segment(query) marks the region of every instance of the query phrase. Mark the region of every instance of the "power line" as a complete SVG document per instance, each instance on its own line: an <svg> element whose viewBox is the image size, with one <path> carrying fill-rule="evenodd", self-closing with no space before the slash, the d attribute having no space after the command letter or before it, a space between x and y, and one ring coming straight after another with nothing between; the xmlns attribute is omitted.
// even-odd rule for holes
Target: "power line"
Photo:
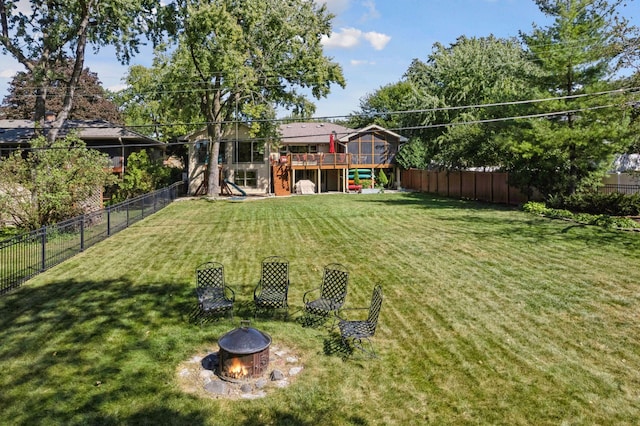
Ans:
<svg viewBox="0 0 640 426"><path fill-rule="evenodd" d="M348 119L354 117L369 117L408 114L422 114L432 112L438 112L497 107L539 103L563 100L567 100L608 95L617 95L631 92L640 91L640 87L630 87L598 92L558 96L552 97L502 102L482 104L473 104L467 105L406 110L401 110L343 115L328 116L304 118L283 118L255 119L250 121L253 123L278 123L312 121L323 121L341 119ZM145 124L124 126L107 123L100 125L93 124L89 126L74 125L73 129L106 128L125 127L130 129L143 128L156 128L182 126L193 128L197 128L212 124L230 125L239 123L246 124L246 121L240 120L222 120L224 121L210 122L162 123ZM561 113L549 113L552 115Z"/></svg>
<svg viewBox="0 0 640 426"><path fill-rule="evenodd" d="M609 104L584 108L558 111L543 113L486 119L434 124L415 126L409 126L386 129L391 131L418 130L466 125L484 124L498 122L527 119L552 117L578 113L601 109L617 107L617 104ZM126 144L126 147L165 147L194 145L198 142L197 141L183 141L163 143ZM245 142L252 142L273 141L273 138L249 138L235 139L235 138L230 141ZM98 149L121 148L121 144L93 145L87 149ZM25 147L21 150L28 151L55 149L72 149L75 147L45 147L39 148ZM327 136L326 132L321 133L304 135L305 138ZM294 140L299 138L299 136L284 137L280 136L277 140ZM348 134L344 132L343 136ZM223 140L227 142L230 140Z"/></svg>

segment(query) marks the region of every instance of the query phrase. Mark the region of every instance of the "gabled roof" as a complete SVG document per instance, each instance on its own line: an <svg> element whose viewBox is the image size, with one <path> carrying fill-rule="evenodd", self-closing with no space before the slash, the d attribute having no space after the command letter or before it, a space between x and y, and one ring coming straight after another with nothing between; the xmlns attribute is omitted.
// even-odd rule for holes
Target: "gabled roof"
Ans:
<svg viewBox="0 0 640 426"><path fill-rule="evenodd" d="M298 122L296 123L282 124L279 129L282 138L281 142L286 145L299 144L328 144L330 139L329 135L334 133L336 137L336 141L344 143L357 136L364 133L377 132L385 133L396 138L401 142L408 142L407 138L375 124L370 125L364 128L358 130L349 128L333 123L311 122Z"/></svg>
<svg viewBox="0 0 640 426"><path fill-rule="evenodd" d="M352 138L356 137L362 133L379 132L385 133L392 136L396 138L401 142L407 142L409 139L396 133L386 129L376 124L372 124L366 127L355 131L339 139L341 142L345 142Z"/></svg>
<svg viewBox="0 0 640 426"><path fill-rule="evenodd" d="M116 124L101 120L67 120L64 125L60 133L59 137L63 138L71 131L76 131L79 138L83 140L119 140L130 143L159 144L161 142ZM29 142L35 136L35 122L32 120L6 120L0 120L0 146L22 145ZM44 131L48 131L46 125Z"/></svg>
<svg viewBox="0 0 640 426"><path fill-rule="evenodd" d="M333 123L311 122L294 122L280 125L279 129L281 136L281 142L284 144L328 144L332 133L336 134L337 140L348 134L355 130Z"/></svg>

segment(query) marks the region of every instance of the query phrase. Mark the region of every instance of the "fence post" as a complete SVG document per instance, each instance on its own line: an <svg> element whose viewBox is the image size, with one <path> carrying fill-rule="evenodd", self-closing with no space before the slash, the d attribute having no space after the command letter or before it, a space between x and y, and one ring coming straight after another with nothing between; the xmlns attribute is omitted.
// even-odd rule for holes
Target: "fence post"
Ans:
<svg viewBox="0 0 640 426"><path fill-rule="evenodd" d="M84 251L85 245L84 231L85 229L85 215L81 215L80 226L80 252Z"/></svg>
<svg viewBox="0 0 640 426"><path fill-rule="evenodd" d="M46 270L46 241L47 227L43 227L42 229L41 238L41 272L42 272Z"/></svg>
<svg viewBox="0 0 640 426"><path fill-rule="evenodd" d="M107 208L107 236L110 236L111 234L111 214L110 216L111 209L109 205Z"/></svg>

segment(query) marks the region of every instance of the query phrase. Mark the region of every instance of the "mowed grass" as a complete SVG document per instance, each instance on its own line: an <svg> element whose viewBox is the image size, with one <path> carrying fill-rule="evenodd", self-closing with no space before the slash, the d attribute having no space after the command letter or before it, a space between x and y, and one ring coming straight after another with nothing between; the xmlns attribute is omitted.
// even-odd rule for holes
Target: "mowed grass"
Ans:
<svg viewBox="0 0 640 426"><path fill-rule="evenodd" d="M409 193L396 194L307 196L242 202L181 200L30 281L0 300L0 423L13 425L50 424L304 425L471 424L638 424L640 420L640 234L612 231L535 217L512 209ZM294 349L304 363L304 371L287 388L270 390L266 398L254 400L206 399L182 392L178 384L178 365L196 354L217 350L217 339L248 316L263 256L282 255L291 260L290 319L260 317L251 324L271 334L274 343ZM344 358L335 348L335 336L326 328L302 327L299 320L303 293L319 285L323 265L334 262L344 263L352 273L346 307L367 307L375 282L383 286L385 298L374 344L378 359ZM227 283L236 289L236 318L198 324L193 322L195 266L210 259L224 263Z"/></svg>

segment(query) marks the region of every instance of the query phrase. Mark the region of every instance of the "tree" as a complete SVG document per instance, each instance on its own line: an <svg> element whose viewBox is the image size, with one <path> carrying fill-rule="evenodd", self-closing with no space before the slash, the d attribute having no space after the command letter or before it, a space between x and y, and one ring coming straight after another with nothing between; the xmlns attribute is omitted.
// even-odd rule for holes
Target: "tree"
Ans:
<svg viewBox="0 0 640 426"><path fill-rule="evenodd" d="M526 60L525 53L517 41L513 39L500 39L493 36L472 38L462 36L447 48L437 42L426 63L415 61L406 73L408 79L424 91L440 99L439 108L431 113L430 122L422 122L427 126L422 137L429 143L428 152L431 162L448 169L457 169L471 167L500 166L505 155L504 146L496 136L514 123L507 121L493 121L506 117L521 115L527 108L516 101L537 98L537 92L530 82L537 69Z"/></svg>
<svg viewBox="0 0 640 426"><path fill-rule="evenodd" d="M30 148L27 152L15 151L0 163L0 210L10 215L19 226L25 229L32 230L70 218L85 212L85 203L97 192L101 194L103 186L113 182L113 177L109 170L109 160L107 155L94 150L87 149L83 141L73 136L69 136L64 139L59 139L50 144L42 137L33 140Z"/></svg>
<svg viewBox="0 0 640 426"><path fill-rule="evenodd" d="M0 43L5 53L9 53L31 73L36 87L35 110L35 121L43 122L47 108L47 94L52 82L58 80L55 70L69 58L72 71L70 77L64 81L64 95L61 109L47 137L50 144L56 139L60 128L71 112L84 65L86 45L92 45L96 51L102 46L113 45L118 59L125 63L137 52L141 41L141 35L146 34L156 41L154 30L158 29L158 12L162 11L161 0L71 0L62 2L49 0L29 0L30 11L23 11L25 2L16 0L0 0Z"/></svg>
<svg viewBox="0 0 640 426"><path fill-rule="evenodd" d="M75 97L68 118L76 120L88 120L101 119L114 123L121 124L122 122L117 105L109 99L109 94L103 89L96 73L86 68L81 73ZM31 71L18 72L9 83L9 94L3 99L3 104L0 108L0 114L9 119L23 119L32 120L35 116L37 88ZM51 73L55 77L47 91L46 104L48 111L56 112L61 110L65 90L64 86L66 81L70 78L72 71L71 64L67 62L65 66L59 66Z"/></svg>
<svg viewBox="0 0 640 426"><path fill-rule="evenodd" d="M122 181L118 183L115 196L112 200L117 202L153 191L168 185L176 181L173 170L182 171L164 166L161 159L153 161L144 149L137 153L133 153L128 157L127 166Z"/></svg>
<svg viewBox="0 0 640 426"><path fill-rule="evenodd" d="M619 16L617 9L624 4L624 0L535 0L541 11L554 19L552 24L545 29L534 26L533 33L521 35L528 48L530 59L538 65L543 73L533 82L548 96L563 98L543 105L542 112L563 112L540 123L535 123L530 127L534 132L525 129L513 149L517 155L511 167L522 184L526 177L543 177L528 182L546 193L570 194L585 184L593 181L594 175L602 174L602 169L608 166L611 155L625 149L629 142L629 116L623 105L623 97L618 97L618 101L595 94L618 87L610 82L621 63L618 59L624 52L619 46L629 44L622 37L629 33L622 29L626 24ZM555 176L555 181L549 182L549 176ZM618 104L618 107L606 107L610 104Z"/></svg>
<svg viewBox="0 0 640 426"><path fill-rule="evenodd" d="M512 124L507 122L485 123L481 122L522 114L525 109L522 105L509 102L537 97L536 88L530 85L530 77L535 74L537 68L528 61L522 48L516 40L492 37L469 38L462 36L449 46L436 43L426 61L414 60L405 74L401 82L384 87L361 101L362 115L374 117L400 129L410 138L410 142L402 147L397 158L402 167L426 167L430 164L449 169L455 169L476 166L501 166L506 147L497 136ZM501 104L494 106L483 106L488 104Z"/></svg>
<svg viewBox="0 0 640 426"><path fill-rule="evenodd" d="M156 56L153 69L159 83L156 87L157 91L171 91L172 96L166 99L176 120L184 122L205 121L210 142L208 146L208 195L215 196L219 193L218 153L224 127L241 120L249 124L254 135L276 132L271 120L275 116L274 107L279 106L300 114L313 112L313 106L299 89L307 89L315 99L329 94L331 84L345 85L341 67L323 55L321 37L330 33L332 16L326 12L326 6L319 7L311 0L298 0L265 2L261 0L216 0L211 2L197 1L178 1L167 6L166 15L175 18L166 28L175 38L177 44L170 54Z"/></svg>

